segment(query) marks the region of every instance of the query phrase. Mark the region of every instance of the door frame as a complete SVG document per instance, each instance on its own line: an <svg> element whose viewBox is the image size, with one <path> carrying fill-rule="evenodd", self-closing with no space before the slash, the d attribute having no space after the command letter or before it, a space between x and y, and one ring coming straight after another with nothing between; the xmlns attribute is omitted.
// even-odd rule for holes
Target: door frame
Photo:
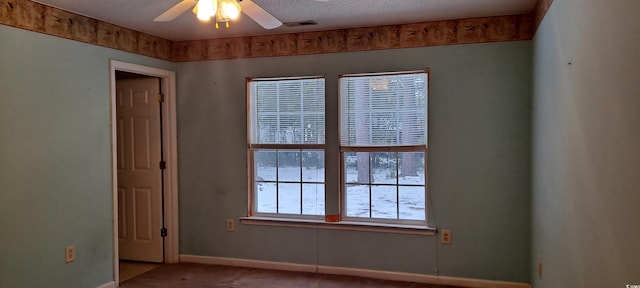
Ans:
<svg viewBox="0 0 640 288"><path fill-rule="evenodd" d="M164 241L164 263L179 263L179 248L178 196L177 134L176 113L176 81L175 72L167 70L113 60L110 60L110 97L111 151L112 157L111 161L112 181L112 205L113 241L114 279L117 288L119 284L118 218L117 151L116 99L116 70L128 72L160 78L162 91L164 95L163 116L163 142L166 165L164 183L164 226L168 231Z"/></svg>

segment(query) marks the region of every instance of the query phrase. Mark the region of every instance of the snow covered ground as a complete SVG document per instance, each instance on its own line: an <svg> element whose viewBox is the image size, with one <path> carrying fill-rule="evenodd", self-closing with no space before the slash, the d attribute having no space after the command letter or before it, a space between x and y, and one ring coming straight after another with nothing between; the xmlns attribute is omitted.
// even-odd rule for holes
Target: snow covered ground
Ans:
<svg viewBox="0 0 640 288"><path fill-rule="evenodd" d="M376 170L373 175L375 185L368 185L348 184L346 190L346 217L362 217L369 218L425 220L425 204L424 173L411 177L401 177L397 179L399 186L395 185L397 177L391 177L387 170ZM324 197L324 168L281 167L279 171L274 167L258 166L256 170L256 179L263 181L279 181L279 184L268 182L258 182L256 189L256 211L260 213L276 213L293 214L324 215L325 208ZM347 183L354 182L357 177L356 169L348 168L346 175Z"/></svg>

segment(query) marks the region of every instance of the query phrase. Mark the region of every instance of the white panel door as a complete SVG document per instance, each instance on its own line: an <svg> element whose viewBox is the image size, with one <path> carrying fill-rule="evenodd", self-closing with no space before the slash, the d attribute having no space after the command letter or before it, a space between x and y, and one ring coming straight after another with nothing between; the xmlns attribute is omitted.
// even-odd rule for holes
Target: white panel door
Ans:
<svg viewBox="0 0 640 288"><path fill-rule="evenodd" d="M117 129L118 216L119 258L129 260L156 262L163 262L163 240L161 236L162 220L162 171L159 166L161 158L160 113L157 99L160 83L158 78L120 80L116 82L117 97L116 101Z"/></svg>

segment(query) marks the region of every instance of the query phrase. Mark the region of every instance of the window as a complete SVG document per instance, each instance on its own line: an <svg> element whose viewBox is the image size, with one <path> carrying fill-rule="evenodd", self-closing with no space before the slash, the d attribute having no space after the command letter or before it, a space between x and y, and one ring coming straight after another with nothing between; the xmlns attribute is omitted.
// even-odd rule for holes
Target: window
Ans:
<svg viewBox="0 0 640 288"><path fill-rule="evenodd" d="M333 117L338 117L339 126L329 130L330 139L339 139L339 154L326 155L325 130L325 79L321 77L273 78L254 78L247 81L248 152L250 197L249 216L279 217L284 221L316 221L324 218L325 211L340 211L340 220L348 220L344 225L362 225L356 222L381 223L384 227L402 225L427 227L427 107L428 71L340 75L338 108L326 112ZM336 202L325 203L325 170L335 177L340 173L340 183L330 183L329 187L339 187L338 191L327 191ZM338 163L329 160L332 166L325 169L325 159L339 159ZM327 219L335 219L335 215L327 215ZM326 220L329 226L335 220Z"/></svg>
<svg viewBox="0 0 640 288"><path fill-rule="evenodd" d="M251 190L250 215L266 215L270 216L291 215L310 217L318 217L324 215L325 211L324 159L325 155L325 80L320 77L308 77L304 78L257 78L248 80L248 105L249 157Z"/></svg>
<svg viewBox="0 0 640 288"><path fill-rule="evenodd" d="M345 75L340 77L340 142L342 185L342 211L343 219L357 221L403 223L426 223L427 121L427 71L413 72Z"/></svg>

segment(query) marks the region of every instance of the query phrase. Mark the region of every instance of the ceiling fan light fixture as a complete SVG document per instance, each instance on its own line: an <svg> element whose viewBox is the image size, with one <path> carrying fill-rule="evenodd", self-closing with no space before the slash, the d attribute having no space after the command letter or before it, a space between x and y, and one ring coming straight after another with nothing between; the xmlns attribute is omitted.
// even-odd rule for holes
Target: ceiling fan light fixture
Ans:
<svg viewBox="0 0 640 288"><path fill-rule="evenodd" d="M195 13L202 22L208 22L215 16L215 25L217 30L219 22L223 22L228 29L230 20L237 19L241 12L245 14L259 25L266 29L274 29L280 27L283 23L272 15L250 0L183 0L153 19L157 22L163 22L170 21L174 19L190 9Z"/></svg>
<svg viewBox="0 0 640 288"><path fill-rule="evenodd" d="M219 6L218 13L216 16L217 21L221 22L225 22L237 19L240 14L241 10L239 3L235 0L219 0Z"/></svg>
<svg viewBox="0 0 640 288"><path fill-rule="evenodd" d="M216 25L216 29L218 29L218 23L220 22L225 23L227 28L229 27L229 21L237 19L241 11L241 7L236 0L199 0L193 10L193 11L197 16L198 19L204 22L209 22L212 17L215 17Z"/></svg>
<svg viewBox="0 0 640 288"><path fill-rule="evenodd" d="M237 19L241 11L241 8L239 4L236 0L218 0L218 10L215 16L216 20L215 29L219 29L219 22L225 23L225 27L229 29L229 21Z"/></svg>
<svg viewBox="0 0 640 288"><path fill-rule="evenodd" d="M215 15L216 15L217 5L218 4L216 0L199 0L193 11L197 16L198 19L202 21L207 22Z"/></svg>

